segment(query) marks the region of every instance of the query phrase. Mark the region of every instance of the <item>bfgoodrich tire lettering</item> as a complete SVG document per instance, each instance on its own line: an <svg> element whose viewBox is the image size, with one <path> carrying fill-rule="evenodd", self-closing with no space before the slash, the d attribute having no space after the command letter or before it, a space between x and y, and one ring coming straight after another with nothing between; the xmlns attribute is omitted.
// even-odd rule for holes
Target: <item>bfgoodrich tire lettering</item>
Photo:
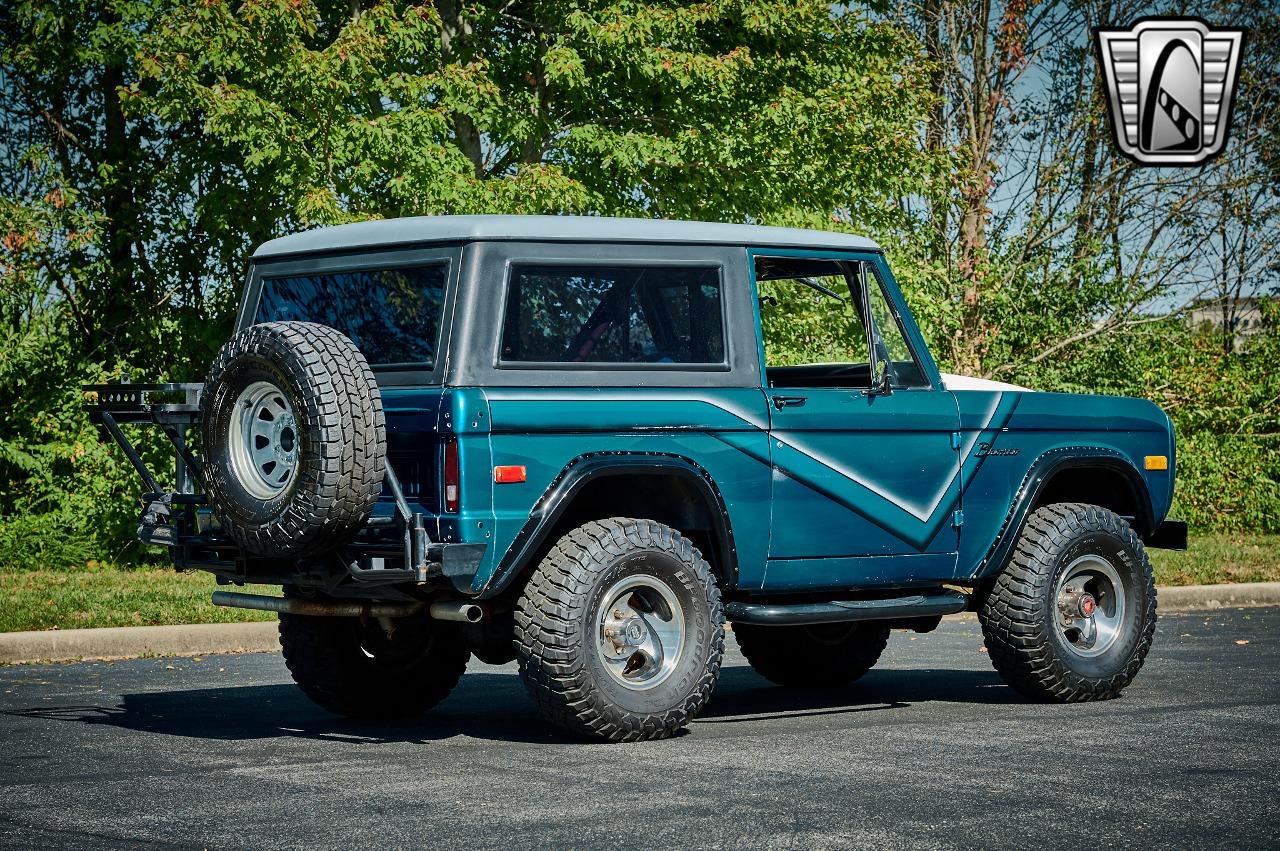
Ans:
<svg viewBox="0 0 1280 851"><path fill-rule="evenodd" d="M211 368L202 402L202 434L208 496L229 535L247 551L265 556L294 556L320 553L346 542L367 518L381 491L384 472L385 431L380 392L365 358L347 337L327 326L302 321L255 324L234 337L220 350ZM282 489L266 495L247 478L244 462L237 464L235 440L246 395L263 386L275 386L296 421L296 470Z"/></svg>
<svg viewBox="0 0 1280 851"><path fill-rule="evenodd" d="M991 662L1008 684L1031 699L1061 703L1115 698L1136 676L1150 648L1156 623L1156 598L1152 570L1141 541L1122 518L1098 506L1065 503L1045 506L1032 514L1009 562L984 600L979 612ZM1099 571L1120 579L1115 600L1106 600L1107 593L1089 596L1088 607L1122 604L1123 614L1117 617L1118 627L1112 639L1084 648L1079 630L1062 627L1070 619L1063 614L1079 602L1067 596L1063 581L1068 573L1090 563L1106 566Z"/></svg>
<svg viewBox="0 0 1280 851"><path fill-rule="evenodd" d="M724 620L719 591L706 560L680 533L653 521L614 518L585 524L564 536L537 567L525 588L515 613L515 647L521 675L544 718L569 732L607 741L632 741L666 738L681 728L704 707L718 678L724 645ZM631 605L651 616L639 619L655 627L639 626L635 638L640 648L659 623L674 624L676 611L662 611L665 599L675 601L684 634L677 656L667 672L646 668L643 658L633 665L618 653L618 662L609 661L614 645L604 643L615 611L622 615L626 605L613 606L604 597L620 587L624 596L632 581L640 590ZM618 621L622 633L633 619L629 610Z"/></svg>

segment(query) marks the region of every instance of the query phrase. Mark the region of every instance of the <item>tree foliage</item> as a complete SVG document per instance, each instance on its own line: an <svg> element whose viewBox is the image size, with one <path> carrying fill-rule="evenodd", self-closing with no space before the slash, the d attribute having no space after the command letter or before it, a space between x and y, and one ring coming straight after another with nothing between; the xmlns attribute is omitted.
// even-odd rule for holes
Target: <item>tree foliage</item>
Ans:
<svg viewBox="0 0 1280 851"><path fill-rule="evenodd" d="M257 197L271 199L284 226L304 226L371 217L478 212L581 212L708 219L815 220L847 205L866 217L883 216L894 198L918 190L923 173L915 132L928 99L915 59L915 43L900 28L850 12L832 16L828 4L801 0L701 4L520 2L428 4L251 0L190 5L164 17L141 46L138 81L129 89L132 107L172 123L193 122L237 152L243 180Z"/></svg>
<svg viewBox="0 0 1280 851"><path fill-rule="evenodd" d="M1124 22L1154 8L1103 0L933 0L894 9L801 0L568 0L199 0L15 0L0 14L0 407L0 567L78 564L92 558L129 559L135 483L120 458L100 444L80 409L79 384L125 373L157 379L198 379L228 331L248 253L263 240L301 228L368 218L449 213L580 213L788 224L866 232L881 239L938 358L945 366L1034 386L1147 395L1171 410L1184 445L1178 508L1202 526L1275 529L1280 524L1277 447L1276 318L1241 352L1229 336L1197 332L1175 317L1178 306L1206 294L1237 316L1246 295L1275 285L1278 211L1275 38L1246 56L1238 131L1226 156L1191 175L1135 168L1111 151L1085 24ZM779 304L797 359L826 353L825 317L804 299ZM1259 0L1226 0L1204 14L1274 31L1274 14ZM144 446L162 468L164 447Z"/></svg>

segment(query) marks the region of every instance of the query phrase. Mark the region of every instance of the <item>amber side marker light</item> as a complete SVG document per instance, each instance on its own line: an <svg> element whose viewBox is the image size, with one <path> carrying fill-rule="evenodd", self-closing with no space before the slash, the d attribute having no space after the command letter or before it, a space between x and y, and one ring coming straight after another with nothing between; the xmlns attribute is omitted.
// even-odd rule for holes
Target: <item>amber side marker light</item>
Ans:
<svg viewBox="0 0 1280 851"><path fill-rule="evenodd" d="M1161 455L1149 455L1144 457L1144 466L1146 470L1168 470L1168 460L1167 456Z"/></svg>
<svg viewBox="0 0 1280 851"><path fill-rule="evenodd" d="M527 477L527 471L526 466L520 465L502 465L494 467L494 483L521 483L526 481Z"/></svg>

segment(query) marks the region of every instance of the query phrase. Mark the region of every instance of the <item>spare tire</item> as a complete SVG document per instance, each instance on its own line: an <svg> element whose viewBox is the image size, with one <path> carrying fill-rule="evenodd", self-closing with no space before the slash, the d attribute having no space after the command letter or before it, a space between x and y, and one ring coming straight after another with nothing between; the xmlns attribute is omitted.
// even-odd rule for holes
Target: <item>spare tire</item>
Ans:
<svg viewBox="0 0 1280 851"><path fill-rule="evenodd" d="M379 388L367 361L350 339L329 326L304 322L274 322L255 325L243 330L222 347L211 366L201 404L206 493L230 538L251 553L272 557L315 555L346 543L368 517L381 491L384 473L385 425Z"/></svg>

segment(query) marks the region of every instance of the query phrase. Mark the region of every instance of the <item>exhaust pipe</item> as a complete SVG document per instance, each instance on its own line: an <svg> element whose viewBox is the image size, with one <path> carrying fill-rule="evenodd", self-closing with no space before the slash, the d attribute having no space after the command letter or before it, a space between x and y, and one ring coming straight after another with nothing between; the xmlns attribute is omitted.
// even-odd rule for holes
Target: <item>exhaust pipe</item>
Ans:
<svg viewBox="0 0 1280 851"><path fill-rule="evenodd" d="M217 591L212 593L212 604L218 606L251 609L299 615L337 617L384 618L397 618L411 616L420 612L426 607L422 602L386 602L347 600L317 600L301 598L284 598L234 592Z"/></svg>
<svg viewBox="0 0 1280 851"><path fill-rule="evenodd" d="M481 605L473 602L459 601L444 601L431 603L429 613L432 618L438 620L466 623L476 623L484 618L485 610Z"/></svg>

